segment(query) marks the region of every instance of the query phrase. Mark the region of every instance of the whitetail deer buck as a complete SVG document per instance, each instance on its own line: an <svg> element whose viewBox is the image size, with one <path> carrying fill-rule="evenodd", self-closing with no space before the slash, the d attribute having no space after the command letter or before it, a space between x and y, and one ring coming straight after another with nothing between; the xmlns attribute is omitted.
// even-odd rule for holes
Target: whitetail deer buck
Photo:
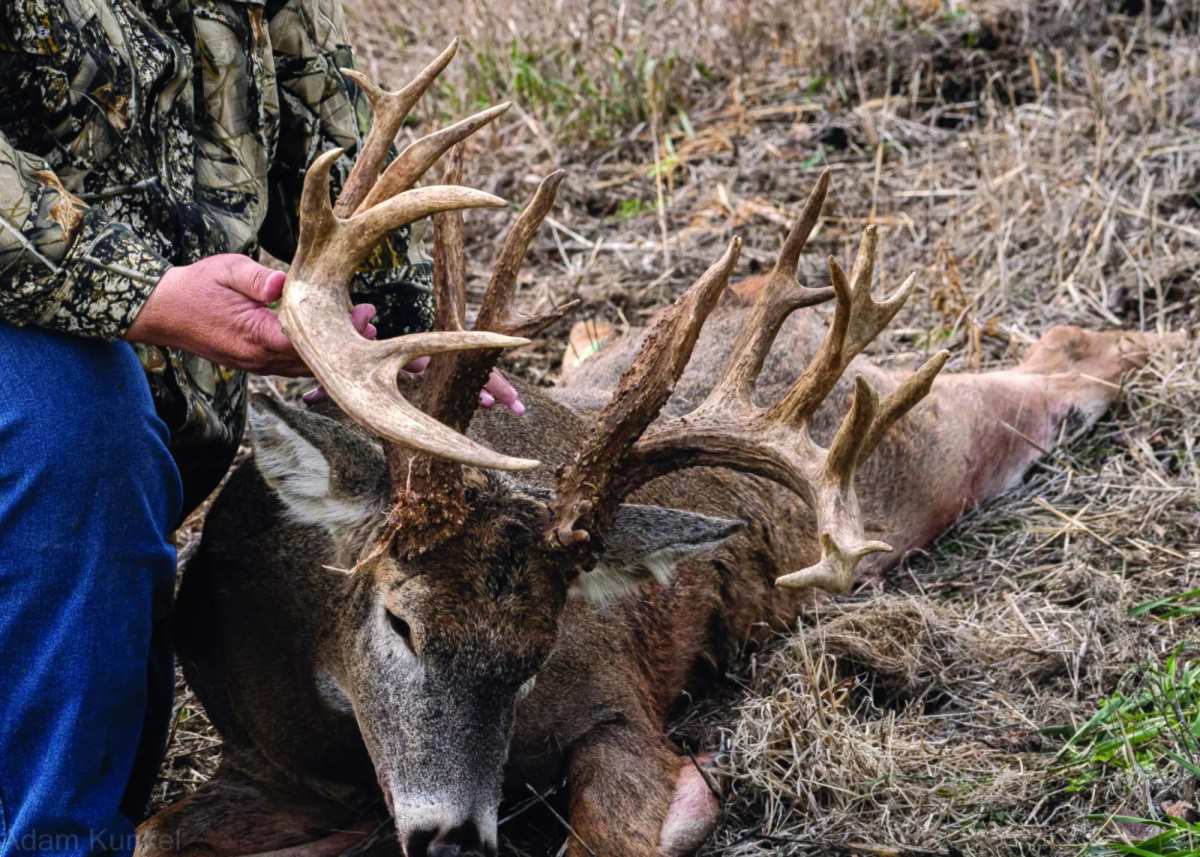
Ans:
<svg viewBox="0 0 1200 857"><path fill-rule="evenodd" d="M790 624L815 588L844 592L858 566L875 574L936 535L969 506L1008 488L1057 437L1065 420L1092 421L1111 402L1121 373L1143 358L1146 343L1134 336L1055 328L1015 370L937 378L945 352L904 378L857 357L902 307L912 279L884 302L870 296L876 235L868 228L849 276L830 259L831 288L807 289L796 283L797 259L821 212L829 175L821 176L769 276L725 292L740 249L737 241L648 331L634 332L579 369L563 389L521 391L530 411L523 419L496 412L474 421L478 390L500 354L562 314L525 319L512 312L518 265L554 198L560 173L546 179L507 237L474 327L464 331L462 235L457 213L437 215L439 331L372 343L350 326L347 287L358 263L385 232L430 213L502 203L491 195L456 186L409 189L442 153L499 113L489 110L413 144L383 171L386 148L408 109L452 55L453 45L406 90L388 95L359 78L375 105L376 124L335 207L328 200L332 152L316 161L305 182L300 243L280 310L294 344L340 408L297 409L260 397L252 415L255 456L236 471L211 512L179 598L176 634L187 677L225 740L221 771L199 791L142 825L140 855L495 855L502 786L568 782L569 855L686 855L698 848L715 823L718 805L701 772L664 736L664 718L674 702L751 639ZM420 383L399 371L412 357L438 354ZM794 311L832 301L832 321Z"/></svg>

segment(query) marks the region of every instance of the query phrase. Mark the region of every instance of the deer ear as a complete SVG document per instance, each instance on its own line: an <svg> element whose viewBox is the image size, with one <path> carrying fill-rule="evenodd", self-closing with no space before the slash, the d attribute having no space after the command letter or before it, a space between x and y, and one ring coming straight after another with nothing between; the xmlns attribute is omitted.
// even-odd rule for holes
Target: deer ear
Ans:
<svg viewBox="0 0 1200 857"><path fill-rule="evenodd" d="M604 549L595 568L579 574L572 586L571 595L596 604L609 603L633 591L649 579L667 586L678 562L692 555L712 548L744 527L744 522L656 506L623 504L618 511L613 525L604 537Z"/></svg>
<svg viewBox="0 0 1200 857"><path fill-rule="evenodd" d="M251 400L249 425L254 448L254 462L259 472L286 508L289 516L299 523L323 526L332 531L362 524L385 507L388 495L387 470L381 449L357 430L336 420L307 410L286 405L269 396L255 394Z"/></svg>

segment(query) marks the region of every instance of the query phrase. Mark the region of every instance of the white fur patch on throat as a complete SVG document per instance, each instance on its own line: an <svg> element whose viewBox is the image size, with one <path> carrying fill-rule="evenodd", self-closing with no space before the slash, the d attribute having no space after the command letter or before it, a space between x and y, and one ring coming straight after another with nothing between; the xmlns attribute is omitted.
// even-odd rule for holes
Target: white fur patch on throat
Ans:
<svg viewBox="0 0 1200 857"><path fill-rule="evenodd" d="M581 572L571 586L569 593L570 597L581 599L594 606L605 606L618 600L636 589L643 579L633 577L600 563L590 570Z"/></svg>

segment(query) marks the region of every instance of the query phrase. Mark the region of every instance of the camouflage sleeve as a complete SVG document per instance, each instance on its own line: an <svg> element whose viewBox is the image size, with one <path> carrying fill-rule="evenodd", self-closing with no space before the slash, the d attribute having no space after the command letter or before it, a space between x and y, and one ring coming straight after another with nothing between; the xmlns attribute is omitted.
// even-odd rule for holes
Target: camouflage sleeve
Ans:
<svg viewBox="0 0 1200 857"><path fill-rule="evenodd" d="M169 265L127 226L109 219L101 209L90 207L70 193L42 160L18 150L0 134L0 319L15 325L36 325L83 337L116 339L122 336Z"/></svg>
<svg viewBox="0 0 1200 857"><path fill-rule="evenodd" d="M319 154L337 146L352 153L340 161L334 175L335 192L347 174L352 158L370 125L369 106L364 96L338 72L340 68L353 67L353 55L347 43L342 0L276 0L268 5L269 25L280 98L279 142L270 177L270 206L261 237L265 250L286 261L294 254L298 232L297 211L305 169ZM370 302L378 308L377 326L382 337L429 329L433 321L432 265L422 258L410 229L404 226L383 243L356 274L353 292L356 302Z"/></svg>

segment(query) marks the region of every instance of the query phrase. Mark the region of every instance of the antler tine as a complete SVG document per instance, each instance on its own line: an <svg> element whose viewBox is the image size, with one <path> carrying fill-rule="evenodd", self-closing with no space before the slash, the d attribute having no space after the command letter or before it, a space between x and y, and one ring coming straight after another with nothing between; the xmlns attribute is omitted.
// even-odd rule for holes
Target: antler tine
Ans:
<svg viewBox="0 0 1200 857"><path fill-rule="evenodd" d="M888 430L928 394L935 379L951 355L948 350L940 350L928 359L914 374L910 376L894 391L883 400L863 442L859 454L860 460L864 460L871 455Z"/></svg>
<svg viewBox="0 0 1200 857"><path fill-rule="evenodd" d="M853 298L846 276L835 259L829 257L827 261L833 290L836 298L834 317L824 336L816 354L787 394L772 410L773 418L786 422L799 423L813 414L839 379L848 361L845 357L845 340L851 321Z"/></svg>
<svg viewBox="0 0 1200 857"><path fill-rule="evenodd" d="M764 289L765 299L756 301L750 318L740 331L732 352L733 356L712 395L724 401L750 403L755 380L761 371L764 360L782 324L796 310L828 301L835 294L831 288L811 289L797 285L796 278L799 257L820 217L829 186L830 173L825 169L810 194L800 215L784 242Z"/></svg>
<svg viewBox="0 0 1200 857"><path fill-rule="evenodd" d="M433 218L434 237L433 252L435 307L435 329L449 331L465 330L466 279L465 245L463 220L460 210L436 214ZM464 177L464 148L460 145L454 148L443 181L449 185L461 185Z"/></svg>
<svg viewBox="0 0 1200 857"><path fill-rule="evenodd" d="M844 492L849 488L864 445L878 412L879 400L877 392L860 376L856 376L854 393L850 408L841 423L826 453L825 470L828 477L837 481L839 489Z"/></svg>
<svg viewBox="0 0 1200 857"><path fill-rule="evenodd" d="M503 455L476 443L416 408L404 398L396 384L402 368L418 356L483 349L492 350L528 344L526 339L483 332L454 331L411 335L383 341L370 341L358 335L350 320L349 286L354 272L380 239L401 226L431 215L471 207L504 207L505 201L479 190L455 186L437 186L403 191L347 218L339 217L330 202L330 171L343 150L333 150L316 159L305 177L300 209L301 235L279 309L280 322L301 357L345 413L388 443L438 458L481 467L506 470L532 469L540 462ZM429 83L419 79L399 95L417 97ZM346 210L355 210L353 190L341 200ZM360 180L371 171L355 168Z"/></svg>
<svg viewBox="0 0 1200 857"><path fill-rule="evenodd" d="M329 202L330 175L333 165L345 150L335 149L316 158L306 175L300 205L301 228L297 251L292 264L292 278L296 277L297 269L331 282L348 281L354 270L383 237L404 225L440 212L479 207L505 207L504 200L486 192L460 186L432 186L406 191L347 219L338 218ZM341 295L348 306L348 295Z"/></svg>
<svg viewBox="0 0 1200 857"><path fill-rule="evenodd" d="M818 519L826 521L829 525L820 532L821 559L813 566L781 576L775 582L777 586L795 589L818 589L835 593L848 591L853 579L853 573L860 561L871 554L892 551L891 545L881 541L863 541L853 540L849 548L842 547L833 532L861 530L858 505L856 500L852 507L830 508L818 513Z"/></svg>
<svg viewBox="0 0 1200 857"><path fill-rule="evenodd" d="M511 315L519 271L532 240L555 203L558 189L566 174L564 170L555 170L541 181L532 200L511 227L493 269L491 280L482 302L476 322L476 329L501 331L512 323Z"/></svg>
<svg viewBox="0 0 1200 857"><path fill-rule="evenodd" d="M846 363L863 350L892 320L907 300L915 284L916 274L911 274L891 296L881 301L875 301L870 293L877 250L877 227L872 224L865 228L851 273L852 305L850 323L844 350Z"/></svg>
<svg viewBox="0 0 1200 857"><path fill-rule="evenodd" d="M576 299L540 313L532 315L511 317L500 332L512 336L530 338L537 336L554 323L563 318L581 304L581 299Z"/></svg>
<svg viewBox="0 0 1200 857"><path fill-rule="evenodd" d="M513 330L520 330L522 335L533 335L567 310L561 307L533 319L518 319L513 311L518 273L532 239L554 203L557 189L566 173L555 171L541 182L533 199L510 228L493 268L492 278L482 300L473 329L513 336ZM459 355L450 360L437 361L430 366L423 386L427 393L426 410L448 425L464 432L478 406L478 391L497 362L499 351L492 350ZM461 224L453 222L454 213L436 220L435 259L441 259L448 280L437 284L439 323L462 330L465 275L461 268L463 259Z"/></svg>
<svg viewBox="0 0 1200 857"><path fill-rule="evenodd" d="M369 207L400 192L411 188L445 152L463 141L507 111L511 106L511 102L504 102L423 137L406 147L386 169L366 195L357 210Z"/></svg>
<svg viewBox="0 0 1200 857"><path fill-rule="evenodd" d="M390 147L409 112L457 52L458 41L457 37L406 86L396 92L387 92L365 75L353 69L341 69L342 74L355 82L363 91L371 105L373 118L372 126L338 198L335 213L341 217L349 216L359 209L360 204L374 186L387 160Z"/></svg>
<svg viewBox="0 0 1200 857"><path fill-rule="evenodd" d="M773 270L774 274L785 274L791 281L795 279L800 256L812 232L819 220L827 195L831 173L828 169L822 171L802 210L801 214L785 239Z"/></svg>
<svg viewBox="0 0 1200 857"><path fill-rule="evenodd" d="M830 260L830 276L838 303L830 327L816 355L785 397L773 407L757 408L748 396L776 333L781 286L769 284L760 293L735 344L723 382L690 414L655 424L623 458L623 473L600 484L612 488L602 500L611 506L644 483L673 471L695 466L727 467L770 479L800 495L814 512L821 555L814 566L779 577L777 585L843 591L851 585L853 572L864 556L891 549L886 543L866 539L853 482L856 470L877 446L886 431L926 395L948 355L939 353L883 400L863 378L856 378L851 403L828 449L821 448L809 435L809 421L853 358L896 313L911 290L911 281L886 301L876 302L868 295L876 245L873 229L867 230L849 280L834 260ZM585 541L596 514L585 507L572 529L560 515L558 536L564 545ZM567 473L560 484L560 494L573 495ZM791 260L795 244L790 237L782 254ZM814 210L807 205L801 223L809 222ZM809 203L825 192L822 180ZM590 495L593 507L600 502Z"/></svg>
<svg viewBox="0 0 1200 857"><path fill-rule="evenodd" d="M560 476L551 524L545 535L550 546L569 547L588 542L591 534L608 523L625 491L614 489L639 437L658 415L688 363L700 330L725 288L740 252L741 240L735 236L723 255L682 295L648 332L638 355L622 376L614 395L599 416L582 447Z"/></svg>

